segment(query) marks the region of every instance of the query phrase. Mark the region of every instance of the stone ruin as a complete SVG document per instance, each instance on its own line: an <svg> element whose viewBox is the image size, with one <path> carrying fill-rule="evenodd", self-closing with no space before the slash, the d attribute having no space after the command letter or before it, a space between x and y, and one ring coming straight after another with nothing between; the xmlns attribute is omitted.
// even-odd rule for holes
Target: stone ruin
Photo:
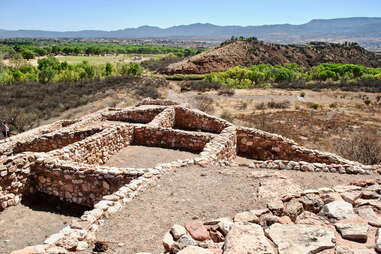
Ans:
<svg viewBox="0 0 381 254"><path fill-rule="evenodd" d="M0 210L17 205L23 197L41 193L56 197L64 201L90 207L78 220L47 238L43 244L25 248L36 253L64 253L86 249L88 245L88 235L98 230L104 219L117 212L137 195L156 183L160 176L177 167L218 165L229 166L237 155L252 159L250 167L283 170L295 170L317 172L334 172L342 174L373 174L381 172L381 165L365 165L345 159L333 154L305 148L284 137L255 129L236 126L226 121L168 100L145 99L135 107L123 109L109 108L86 116L80 119L59 121L25 132L2 142L0 149ZM314 253L335 247L334 234L326 227L320 229L322 223L338 228L350 238L363 241L367 235L368 225L381 227L379 212L381 208L381 188L375 181L361 183L356 186L307 190L301 193L293 193L270 202L267 208L238 214L233 218L224 218L208 222L192 221L184 227L176 225L164 236L163 244L168 253L211 253L208 249L223 249L225 253ZM188 151L194 154L193 158L158 164L151 168L118 168L104 165L110 157L129 145L156 147ZM357 227L333 224L335 220L353 218L356 213L365 220ZM381 236L376 241L378 251L381 246ZM323 214L328 220L322 220L317 214ZM361 253L351 252L336 251L336 253ZM352 206L361 207L354 211ZM289 234L288 242L284 235Z"/></svg>

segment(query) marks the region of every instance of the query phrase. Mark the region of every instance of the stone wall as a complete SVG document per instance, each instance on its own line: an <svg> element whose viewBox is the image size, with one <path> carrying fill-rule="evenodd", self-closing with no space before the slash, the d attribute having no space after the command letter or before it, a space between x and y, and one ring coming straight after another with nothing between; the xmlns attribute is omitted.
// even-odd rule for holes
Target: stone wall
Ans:
<svg viewBox="0 0 381 254"><path fill-rule="evenodd" d="M203 132L219 133L225 128L232 125L228 122L224 120L207 114L200 111L197 111L186 108L185 107L175 106L176 115L175 118L175 124L174 128L179 129L188 130L205 131Z"/></svg>
<svg viewBox="0 0 381 254"><path fill-rule="evenodd" d="M163 106L141 106L141 107L130 109L123 110L119 111L110 112L106 112L102 114L105 120L113 121L117 121L133 123L138 123L145 124L150 122L160 113L167 108Z"/></svg>
<svg viewBox="0 0 381 254"><path fill-rule="evenodd" d="M172 128L174 125L175 116L175 112L174 108L171 107L166 109L156 116L148 125L148 126L166 128Z"/></svg>
<svg viewBox="0 0 381 254"><path fill-rule="evenodd" d="M95 202L101 200L103 196L110 194L118 190L121 186L142 175L144 173L136 169L118 168L109 167L67 162L58 160L53 158L49 158L36 162L33 166L33 190L41 192L64 199L67 201L82 205L93 206Z"/></svg>
<svg viewBox="0 0 381 254"><path fill-rule="evenodd" d="M133 138L134 126L110 126L106 128L101 132L75 143L67 146L62 149L53 151L48 154L51 156L56 156L61 159L70 161L101 165L105 163L111 156L130 144Z"/></svg>
<svg viewBox="0 0 381 254"><path fill-rule="evenodd" d="M47 152L64 147L70 144L77 142L95 134L102 130L98 128L93 128L91 129L81 130L73 132L69 131L57 132L50 133L39 136L32 140L28 140L25 142L17 142L13 150L13 154L25 152Z"/></svg>
<svg viewBox="0 0 381 254"><path fill-rule="evenodd" d="M23 193L28 190L30 172L31 174L30 165L35 161L35 155L32 153L24 153L9 157L6 160L0 161L0 211L10 206L17 205L20 201Z"/></svg>
<svg viewBox="0 0 381 254"><path fill-rule="evenodd" d="M342 158L336 155L309 149L299 146L292 140L286 138L279 135L266 132L260 130L241 127L237 128L237 153L242 156L257 160L277 160L298 161L302 161L314 163L337 164L352 164L357 163Z"/></svg>
<svg viewBox="0 0 381 254"><path fill-rule="evenodd" d="M189 132L180 130L158 128L145 126L136 126L135 129L133 144L147 146L160 147L172 149L176 149L188 151L196 153L200 153L204 148L207 143L212 139L213 135L211 134Z"/></svg>
<svg viewBox="0 0 381 254"><path fill-rule="evenodd" d="M203 162L207 163L216 162L229 162L233 161L236 157L237 142L236 137L236 126L232 126L224 129L218 136L214 137L211 141L207 143L202 153L200 154L202 158L204 158Z"/></svg>

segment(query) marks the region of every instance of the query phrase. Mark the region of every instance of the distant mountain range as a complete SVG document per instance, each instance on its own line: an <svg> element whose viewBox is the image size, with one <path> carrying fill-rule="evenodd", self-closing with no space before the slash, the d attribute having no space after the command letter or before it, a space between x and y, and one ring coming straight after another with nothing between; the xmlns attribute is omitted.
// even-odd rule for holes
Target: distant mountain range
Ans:
<svg viewBox="0 0 381 254"><path fill-rule="evenodd" d="M71 31L64 32L33 30L18 30L14 31L6 30L0 30L0 38L70 38L108 38L149 39L170 39L193 40L212 40L221 41L234 36L240 36L249 37L253 36L266 41L284 43L294 43L315 40L342 41L347 39L360 42L360 43L370 41L381 43L381 18L355 17L356 18L323 19L317 19L301 25L280 24L276 25L248 26L219 26L211 24L203 24L199 23L188 25L183 25L166 28L162 28L151 26L143 26L136 28L130 28L119 30L109 31L93 30Z"/></svg>

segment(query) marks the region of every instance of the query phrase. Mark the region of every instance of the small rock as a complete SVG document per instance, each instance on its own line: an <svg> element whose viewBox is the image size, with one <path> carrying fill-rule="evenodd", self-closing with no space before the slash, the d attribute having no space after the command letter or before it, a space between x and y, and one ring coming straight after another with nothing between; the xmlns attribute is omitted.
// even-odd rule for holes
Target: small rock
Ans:
<svg viewBox="0 0 381 254"><path fill-rule="evenodd" d="M352 204L349 203L344 201L335 201L325 205L322 210L322 214L326 215L329 218L340 220L351 218L354 218L355 216Z"/></svg>
<svg viewBox="0 0 381 254"><path fill-rule="evenodd" d="M373 252L372 250L363 248L364 249L356 249L343 246L336 246L335 253L336 254L374 254L374 250Z"/></svg>
<svg viewBox="0 0 381 254"><path fill-rule="evenodd" d="M340 233L344 239L360 242L366 242L369 231L369 227L368 224L362 223L336 223L335 226L336 228Z"/></svg>
<svg viewBox="0 0 381 254"><path fill-rule="evenodd" d="M324 205L324 203L320 197L319 195L313 194L307 194L300 198L300 202L303 204L304 210L306 210L311 212L318 213Z"/></svg>
<svg viewBox="0 0 381 254"><path fill-rule="evenodd" d="M278 219L278 220L280 224L293 224L292 220L287 216L283 216Z"/></svg>
<svg viewBox="0 0 381 254"><path fill-rule="evenodd" d="M210 237L215 243L224 242L225 238L222 233L216 230L217 231L209 231Z"/></svg>
<svg viewBox="0 0 381 254"><path fill-rule="evenodd" d="M175 243L172 236L168 231L164 236L162 242L164 247L166 251L170 251L173 247L174 243Z"/></svg>
<svg viewBox="0 0 381 254"><path fill-rule="evenodd" d="M280 200L276 200L274 201L273 201L267 204L268 209L275 215L278 216L282 216L284 207L283 206L283 202Z"/></svg>
<svg viewBox="0 0 381 254"><path fill-rule="evenodd" d="M219 222L218 223L219 229L224 235L225 237L226 235L230 230L233 225L233 221L228 218L221 218Z"/></svg>
<svg viewBox="0 0 381 254"><path fill-rule="evenodd" d="M349 203L354 204L355 200L356 201L359 197L360 199L361 193L360 191L350 191L352 192L347 192L341 193L341 198L342 196L343 200Z"/></svg>
<svg viewBox="0 0 381 254"><path fill-rule="evenodd" d="M303 205L295 199L291 199L290 201L286 203L284 211L285 215L289 216L293 222L294 221L295 221L297 216L303 212Z"/></svg>
<svg viewBox="0 0 381 254"><path fill-rule="evenodd" d="M259 222L259 218L253 213L249 211L245 211L247 212L244 212L236 214L233 220L235 221L233 222L244 222L257 223Z"/></svg>
<svg viewBox="0 0 381 254"><path fill-rule="evenodd" d="M209 239L209 234L206 228L203 224L203 222L198 220L193 220L195 221L191 221L186 224L185 227L192 237L196 240L203 241Z"/></svg>
<svg viewBox="0 0 381 254"><path fill-rule="evenodd" d="M379 252L381 252L381 230L379 227L377 230L375 242L376 246L376 250Z"/></svg>
<svg viewBox="0 0 381 254"><path fill-rule="evenodd" d="M176 224L174 224L171 229L170 232L172 235L175 241L176 240L177 240L182 236L186 234L186 230L183 226Z"/></svg>
<svg viewBox="0 0 381 254"><path fill-rule="evenodd" d="M87 242L83 241L79 241L76 249L78 251L86 250L89 246Z"/></svg>
<svg viewBox="0 0 381 254"><path fill-rule="evenodd" d="M69 252L65 249L61 247L51 247L53 248L49 248L46 252L46 254L64 254Z"/></svg>

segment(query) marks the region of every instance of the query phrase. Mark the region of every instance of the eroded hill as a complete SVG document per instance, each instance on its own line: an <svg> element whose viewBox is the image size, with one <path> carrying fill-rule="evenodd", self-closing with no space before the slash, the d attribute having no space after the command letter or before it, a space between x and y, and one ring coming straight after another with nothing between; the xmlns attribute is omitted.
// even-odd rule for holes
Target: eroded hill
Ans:
<svg viewBox="0 0 381 254"><path fill-rule="evenodd" d="M381 67L381 58L374 53L366 50L355 43L349 43L341 44L318 42L311 42L307 44L299 45L286 45L267 43L253 39L241 41L237 40L224 43L220 46L210 51L202 53L173 64L169 65L165 72L168 74L203 74L213 72L221 72L238 65L247 66L261 64L274 64L296 63L305 67L309 67L323 63L359 64L371 67Z"/></svg>

